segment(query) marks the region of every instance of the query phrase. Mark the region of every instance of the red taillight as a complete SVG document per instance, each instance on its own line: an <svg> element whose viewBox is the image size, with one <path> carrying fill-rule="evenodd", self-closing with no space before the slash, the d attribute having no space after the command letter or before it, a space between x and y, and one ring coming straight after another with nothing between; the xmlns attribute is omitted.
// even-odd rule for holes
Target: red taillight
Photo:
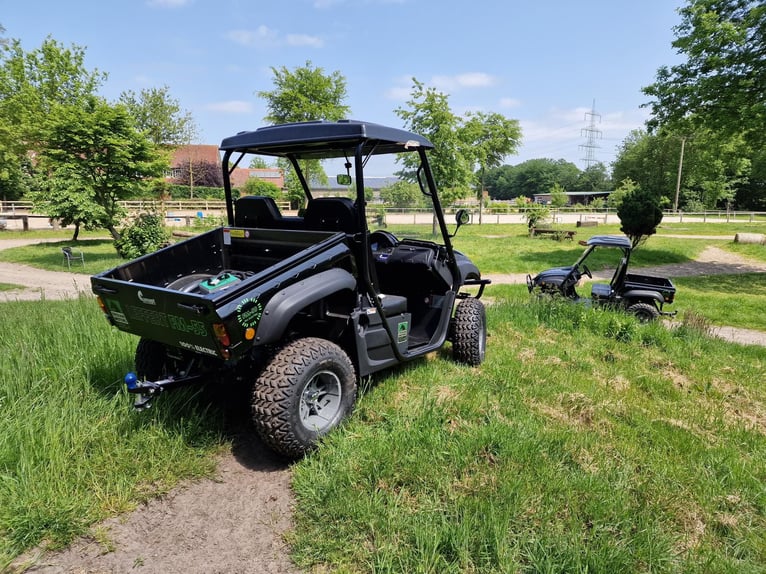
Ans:
<svg viewBox="0 0 766 574"><path fill-rule="evenodd" d="M213 330L215 335L219 342L223 347L228 347L231 342L230 337L223 323L215 323L213 326Z"/></svg>

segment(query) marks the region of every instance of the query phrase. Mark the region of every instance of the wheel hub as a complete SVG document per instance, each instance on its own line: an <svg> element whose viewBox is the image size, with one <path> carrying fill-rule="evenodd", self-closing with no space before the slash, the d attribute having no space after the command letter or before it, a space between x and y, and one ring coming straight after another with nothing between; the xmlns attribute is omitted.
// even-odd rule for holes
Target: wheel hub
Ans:
<svg viewBox="0 0 766 574"><path fill-rule="evenodd" d="M301 394L300 403L300 420L303 426L310 430L319 432L330 427L340 411L341 401L341 385L338 376L330 371L321 371L309 380Z"/></svg>

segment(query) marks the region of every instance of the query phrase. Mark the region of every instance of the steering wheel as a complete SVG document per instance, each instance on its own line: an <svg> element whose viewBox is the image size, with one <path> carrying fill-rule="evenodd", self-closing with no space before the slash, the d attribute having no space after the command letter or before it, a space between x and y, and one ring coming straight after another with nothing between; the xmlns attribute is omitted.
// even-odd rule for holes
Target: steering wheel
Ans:
<svg viewBox="0 0 766 574"><path fill-rule="evenodd" d="M382 230L377 230L370 233L369 240L370 247L372 251L377 251L395 247L398 243L397 238L390 232Z"/></svg>
<svg viewBox="0 0 766 574"><path fill-rule="evenodd" d="M593 277L591 272L587 266L583 264L582 268L583 274L587 275L588 277L592 279Z"/></svg>

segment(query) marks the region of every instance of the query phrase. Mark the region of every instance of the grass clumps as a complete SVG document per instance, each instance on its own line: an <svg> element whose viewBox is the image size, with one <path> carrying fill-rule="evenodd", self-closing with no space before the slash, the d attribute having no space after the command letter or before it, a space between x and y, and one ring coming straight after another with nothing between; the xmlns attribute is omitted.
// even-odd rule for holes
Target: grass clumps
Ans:
<svg viewBox="0 0 766 574"><path fill-rule="evenodd" d="M487 362L477 369L456 365L446 356L412 365L372 385L362 398L356 416L321 449L295 467L296 525L292 538L296 558L305 566L328 566L341 572L615 572L619 571L756 572L766 565L764 478L766 474L766 392L761 388L766 362L763 349L731 345L711 338L693 322L669 331L660 324L642 325L630 316L567 304L532 303L521 294L496 299L488 311L490 334Z"/></svg>
<svg viewBox="0 0 766 574"><path fill-rule="evenodd" d="M3 303L3 320L0 324L0 571L20 552L42 542L54 547L66 543L96 521L132 508L136 502L168 490L183 478L207 475L214 469L213 455L221 441L212 422L185 391L166 396L150 412L134 413L121 383L122 375L132 368L136 339L109 328L93 299L84 297L74 301Z"/></svg>

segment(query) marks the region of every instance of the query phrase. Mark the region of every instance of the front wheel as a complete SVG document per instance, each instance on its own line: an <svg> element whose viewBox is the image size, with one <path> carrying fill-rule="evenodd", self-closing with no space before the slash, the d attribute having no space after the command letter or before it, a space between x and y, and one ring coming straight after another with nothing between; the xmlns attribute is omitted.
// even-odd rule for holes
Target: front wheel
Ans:
<svg viewBox="0 0 766 574"><path fill-rule="evenodd" d="M460 302L456 308L453 323L452 343L453 347L453 358L459 362L474 366L478 366L484 361L487 335L485 307L479 299L469 298Z"/></svg>
<svg viewBox="0 0 766 574"><path fill-rule="evenodd" d="M303 338L291 342L278 351L263 369L254 386L251 405L254 424L262 440L275 451L292 458L299 458L315 448L320 438L338 425L352 411L356 398L356 378L353 366L346 353L334 343L318 338Z"/></svg>
<svg viewBox="0 0 766 574"><path fill-rule="evenodd" d="M656 320L660 314L658 310L654 305L646 303L637 303L627 307L627 312L635 315L640 322L647 323Z"/></svg>

